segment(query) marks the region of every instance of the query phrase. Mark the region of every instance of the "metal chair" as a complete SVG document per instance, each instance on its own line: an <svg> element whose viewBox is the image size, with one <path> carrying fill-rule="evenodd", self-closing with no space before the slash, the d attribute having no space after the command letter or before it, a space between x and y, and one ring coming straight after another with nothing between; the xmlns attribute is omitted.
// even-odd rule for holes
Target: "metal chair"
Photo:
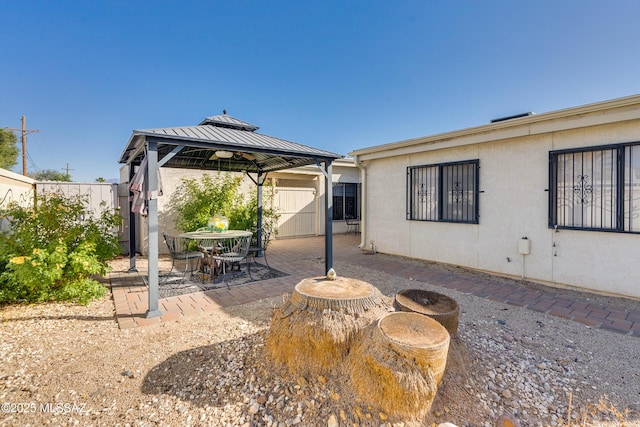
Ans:
<svg viewBox="0 0 640 427"><path fill-rule="evenodd" d="M219 263L222 273L218 278L220 280L226 280L228 286L228 278L233 272L234 267L237 267L240 272L240 262L245 261L250 279L253 280L250 269L250 265L247 260L251 238L249 234L248 236L239 237L226 239L219 242L215 253L212 253L211 258ZM228 274L227 269L232 272Z"/></svg>
<svg viewBox="0 0 640 427"><path fill-rule="evenodd" d="M190 267L190 260L198 259L198 265L203 257L203 253L199 251L190 251L186 241L178 237L168 235L163 233L164 240L167 245L172 261L172 265L169 274L173 271L176 261L186 261L184 274L185 276L188 269L192 274L194 265Z"/></svg>
<svg viewBox="0 0 640 427"><path fill-rule="evenodd" d="M355 234L355 233L359 233L360 219L357 218L352 216L345 216L345 220L347 227L346 235L352 232Z"/></svg>
<svg viewBox="0 0 640 427"><path fill-rule="evenodd" d="M261 229L261 237L259 242L258 239L258 230L254 231L249 249L249 256L253 261L254 263L258 264L256 257L262 256L264 258L266 266L270 270L266 254L267 248L270 241L271 232L271 228L265 227Z"/></svg>

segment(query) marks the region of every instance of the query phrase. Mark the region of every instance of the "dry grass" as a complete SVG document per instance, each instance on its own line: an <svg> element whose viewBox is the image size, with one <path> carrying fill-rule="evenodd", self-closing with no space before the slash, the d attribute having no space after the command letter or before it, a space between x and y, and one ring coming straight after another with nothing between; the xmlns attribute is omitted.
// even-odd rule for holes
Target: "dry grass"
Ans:
<svg viewBox="0 0 640 427"><path fill-rule="evenodd" d="M601 398L597 404L591 404L577 412L576 420L572 419L572 393L569 397L568 408L567 421L560 426L565 427L629 427L638 425L638 421L633 421L628 418L630 413L629 409L620 410L605 397Z"/></svg>

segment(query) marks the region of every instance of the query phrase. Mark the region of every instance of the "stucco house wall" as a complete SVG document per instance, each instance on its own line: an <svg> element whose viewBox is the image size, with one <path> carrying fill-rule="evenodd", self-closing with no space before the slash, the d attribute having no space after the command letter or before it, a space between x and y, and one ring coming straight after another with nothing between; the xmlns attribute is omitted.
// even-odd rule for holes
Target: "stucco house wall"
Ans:
<svg viewBox="0 0 640 427"><path fill-rule="evenodd" d="M530 116L454 132L357 150L352 153L361 169L364 194L362 247L370 248L373 240L376 251L462 266L503 275L557 285L640 298L640 261L640 234L629 233L559 229L548 226L549 200L549 151L640 141L640 95L556 112ZM407 220L407 167L479 159L479 224ZM517 247L522 237L527 237L531 245L530 254L522 256Z"/></svg>
<svg viewBox="0 0 640 427"><path fill-rule="evenodd" d="M11 202L15 202L24 207L30 206L33 204L36 181L30 178L2 168L0 168L0 208L6 208ZM4 230L9 226L9 222L5 218L0 218L0 230Z"/></svg>
<svg viewBox="0 0 640 427"><path fill-rule="evenodd" d="M33 200L36 180L2 168L0 168L0 207L5 207L11 202L16 202L23 206L28 206L32 204Z"/></svg>

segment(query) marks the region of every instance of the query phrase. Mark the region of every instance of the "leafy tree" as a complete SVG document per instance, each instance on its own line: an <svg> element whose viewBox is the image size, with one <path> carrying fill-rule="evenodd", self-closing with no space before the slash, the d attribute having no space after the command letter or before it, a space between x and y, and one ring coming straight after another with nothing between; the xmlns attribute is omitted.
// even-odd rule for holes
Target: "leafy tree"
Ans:
<svg viewBox="0 0 640 427"><path fill-rule="evenodd" d="M16 165L19 152L17 145L17 138L15 134L11 131L5 128L0 128L0 167L5 169L9 169Z"/></svg>
<svg viewBox="0 0 640 427"><path fill-rule="evenodd" d="M209 218L217 214L225 215L229 220L229 228L234 229L239 229L243 230L255 228L257 224L257 189L248 198L239 192L242 181L242 177L227 173L213 176L206 174L200 180L192 179L183 179L180 185L172 195L168 208L175 213L175 224L177 229L183 231L192 231L208 225ZM278 216L272 208L263 208L263 224L274 226ZM270 191L264 191L265 195L262 205L269 206L269 199Z"/></svg>
<svg viewBox="0 0 640 427"><path fill-rule="evenodd" d="M34 179L40 181L52 181L71 182L71 176L67 174L53 170L44 170L37 172L29 174Z"/></svg>
<svg viewBox="0 0 640 427"><path fill-rule="evenodd" d="M97 177L95 181L97 182L104 183L108 181L106 179L102 177Z"/></svg>
<svg viewBox="0 0 640 427"><path fill-rule="evenodd" d="M89 210L87 196L80 195L68 196L58 193L47 193L38 197L34 207L23 207L13 202L5 209L0 210L0 217L9 223L8 230L0 232L0 303L25 301L34 302L56 300L72 300L85 305L93 298L101 297L107 291L104 286L90 277L96 274L105 275L109 269L107 261L122 252L114 229L122 222L119 215L105 208L97 220Z"/></svg>

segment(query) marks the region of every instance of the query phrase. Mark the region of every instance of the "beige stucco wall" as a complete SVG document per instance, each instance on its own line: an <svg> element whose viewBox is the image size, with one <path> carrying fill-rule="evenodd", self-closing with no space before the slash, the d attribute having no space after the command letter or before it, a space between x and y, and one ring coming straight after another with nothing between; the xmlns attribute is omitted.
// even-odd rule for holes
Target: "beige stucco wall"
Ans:
<svg viewBox="0 0 640 427"><path fill-rule="evenodd" d="M10 202L14 201L19 203L24 206L27 206L33 203L35 180L5 169L0 168L0 207L4 207Z"/></svg>
<svg viewBox="0 0 640 427"><path fill-rule="evenodd" d="M455 141L447 140L422 145L422 149L401 147L388 157L365 154L359 159L366 172L365 234L362 239L363 245L369 247L373 239L377 251L457 265L519 278L523 273L530 280L640 298L640 261L640 235L636 234L567 230L556 232L548 227L548 167L549 151L561 149L640 141L640 119L620 121L610 124L598 124L602 117L598 116L591 121L587 119L582 127L574 128L566 122L583 118L566 118L541 125L535 124L524 130L516 128L496 131L501 137L491 140L491 133L477 136L479 142L455 146ZM406 167L411 166L466 160L480 159L480 224L444 223L406 220ZM531 253L523 258L518 251L518 241L525 236L531 241Z"/></svg>

